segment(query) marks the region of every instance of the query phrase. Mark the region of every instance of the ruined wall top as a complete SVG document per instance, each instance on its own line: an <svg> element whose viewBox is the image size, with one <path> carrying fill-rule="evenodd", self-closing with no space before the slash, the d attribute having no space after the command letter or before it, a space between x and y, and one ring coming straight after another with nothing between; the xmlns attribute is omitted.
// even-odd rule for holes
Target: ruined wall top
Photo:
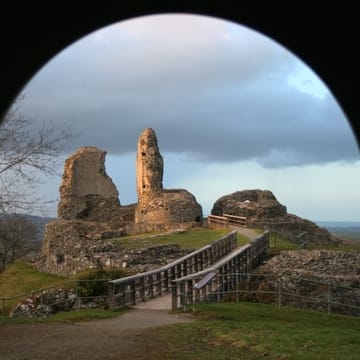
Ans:
<svg viewBox="0 0 360 360"><path fill-rule="evenodd" d="M65 161L64 172L60 189L60 201L58 207L58 217L63 219L96 218L101 221L104 217L104 211L111 212L113 208L120 205L118 198L118 192L110 177L106 174L105 167L105 160L106 152L95 147L81 147ZM107 206L109 210L105 210ZM108 218L110 214L104 218Z"/></svg>
<svg viewBox="0 0 360 360"><path fill-rule="evenodd" d="M155 132L152 128L146 128L141 134L138 140L137 153L137 162L136 166L137 172L137 186L138 202L141 207L143 202L147 203L151 199L157 196L162 191L163 187L162 181L163 179L163 159L160 153Z"/></svg>

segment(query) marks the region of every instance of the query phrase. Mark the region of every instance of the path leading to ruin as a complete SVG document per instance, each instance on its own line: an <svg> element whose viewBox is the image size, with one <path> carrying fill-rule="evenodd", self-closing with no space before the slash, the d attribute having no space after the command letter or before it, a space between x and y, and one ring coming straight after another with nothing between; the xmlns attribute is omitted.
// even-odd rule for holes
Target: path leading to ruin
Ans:
<svg viewBox="0 0 360 360"><path fill-rule="evenodd" d="M193 321L191 315L181 314L171 314L166 310L153 310L134 308L116 318L101 320L72 323L44 323L22 324L6 324L0 326L0 360L7 360L91 360L150 359L151 350L157 346L147 336L153 328L175 323L184 323Z"/></svg>
<svg viewBox="0 0 360 360"><path fill-rule="evenodd" d="M167 293L167 294L160 296L157 297L153 299L142 302L133 307L136 309L147 310L165 310L170 311L172 306L172 298L171 293Z"/></svg>
<svg viewBox="0 0 360 360"><path fill-rule="evenodd" d="M255 239L255 238L260 235L253 230L254 229L248 228L235 226L231 226L231 229L235 230L239 233L247 237L250 241Z"/></svg>
<svg viewBox="0 0 360 360"><path fill-rule="evenodd" d="M246 236L250 241L255 239L255 238L259 236L260 235L253 230L253 229L241 227L239 226L235 226L233 225L229 227L234 230L235 230L240 234Z"/></svg>
<svg viewBox="0 0 360 360"><path fill-rule="evenodd" d="M170 324L189 322L193 321L191 315L185 314L171 314L171 293L156 298L139 304L120 316L112 319L70 323L44 323L22 324L6 324L0 326L0 360L98 360L135 360L152 359L151 350L157 347L149 336L153 328ZM247 228L233 228L240 233L246 236L251 240L258 236L257 232Z"/></svg>

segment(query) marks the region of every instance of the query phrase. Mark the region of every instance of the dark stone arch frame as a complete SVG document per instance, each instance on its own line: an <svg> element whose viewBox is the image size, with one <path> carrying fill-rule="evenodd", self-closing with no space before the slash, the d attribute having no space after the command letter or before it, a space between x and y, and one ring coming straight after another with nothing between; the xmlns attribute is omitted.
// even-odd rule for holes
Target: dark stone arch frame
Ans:
<svg viewBox="0 0 360 360"><path fill-rule="evenodd" d="M44 64L65 47L93 31L116 22L134 17L164 13L191 13L212 16L236 22L263 33L286 47L305 62L323 79L335 96L348 119L359 144L360 134L360 106L358 86L359 80L359 56L356 49L358 41L357 12L354 3L327 2L314 4L308 1L280 3L264 1L241 3L229 1L216 2L202 1L191 2L183 1L150 2L144 0L124 4L120 2L107 2L101 6L95 2L75 6L65 1L41 4L32 2L21 4L14 2L3 2L0 9L2 16L0 23L1 64L0 115L4 114L13 100L30 79Z"/></svg>

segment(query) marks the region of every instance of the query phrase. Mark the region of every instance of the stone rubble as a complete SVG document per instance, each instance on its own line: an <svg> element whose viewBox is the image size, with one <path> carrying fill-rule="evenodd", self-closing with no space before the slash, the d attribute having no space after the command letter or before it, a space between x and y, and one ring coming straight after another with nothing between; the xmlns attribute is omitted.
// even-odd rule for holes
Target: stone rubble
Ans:
<svg viewBox="0 0 360 360"><path fill-rule="evenodd" d="M281 290L285 294L281 297L282 305L327 311L328 307L327 301L329 296L332 302L346 304L351 306L331 305L331 311L351 315L360 316L360 251L351 251L347 252L322 250L299 250L295 251L286 251L272 257L253 272L261 276L252 278L248 286L253 290L272 291L278 293L280 280L281 284ZM252 299L278 304L278 295L259 294L251 295ZM300 296L318 298L314 301L300 298ZM328 283L333 284L329 293ZM298 296L285 295L286 293Z"/></svg>

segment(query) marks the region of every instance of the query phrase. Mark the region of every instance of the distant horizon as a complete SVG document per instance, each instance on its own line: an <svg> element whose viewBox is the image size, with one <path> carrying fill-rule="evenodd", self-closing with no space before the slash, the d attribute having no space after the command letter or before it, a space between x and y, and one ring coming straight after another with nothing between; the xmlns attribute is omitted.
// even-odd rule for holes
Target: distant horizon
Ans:
<svg viewBox="0 0 360 360"><path fill-rule="evenodd" d="M331 227L332 225L336 225L338 227L359 227L360 229L360 221L348 220L350 221L333 221L327 220L329 221L313 221L320 225L326 227L326 226Z"/></svg>
<svg viewBox="0 0 360 360"><path fill-rule="evenodd" d="M341 227L359 227L360 229L360 220L316 220L304 218L305 219L309 220L323 227L330 227L334 226ZM31 216L45 218L55 219L58 217L56 216L45 215L33 214L26 214L27 216ZM211 213L202 214L204 218L208 217ZM126 205L122 205L124 206L128 205L127 203ZM293 214L297 216L299 215L295 214Z"/></svg>

